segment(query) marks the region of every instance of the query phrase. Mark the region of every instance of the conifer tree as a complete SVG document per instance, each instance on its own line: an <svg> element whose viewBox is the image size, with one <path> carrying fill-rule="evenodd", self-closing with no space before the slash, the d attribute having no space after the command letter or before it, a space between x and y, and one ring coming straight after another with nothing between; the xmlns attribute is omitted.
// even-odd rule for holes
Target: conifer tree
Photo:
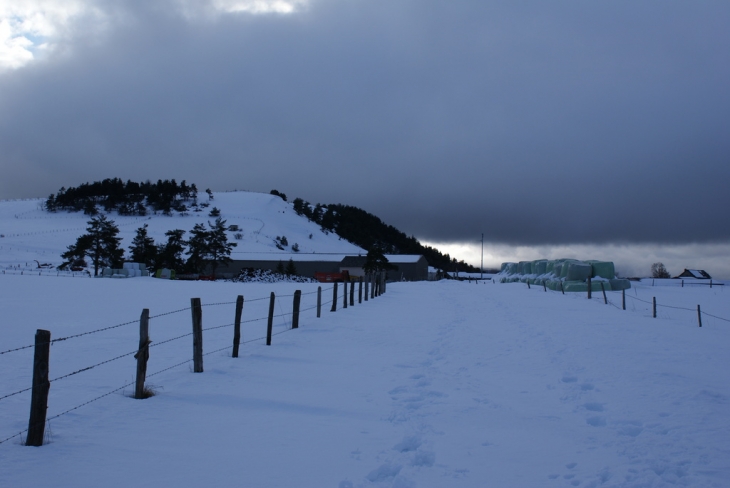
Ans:
<svg viewBox="0 0 730 488"><path fill-rule="evenodd" d="M120 246L121 238L117 237L119 230L114 221L108 220L104 214L94 217L87 222L87 234L80 236L75 244L68 247L68 251L60 256L67 261L62 266L68 265L72 260L88 256L94 264L94 276L98 275L99 268L104 266L113 267L120 267L123 259L124 251Z"/></svg>
<svg viewBox="0 0 730 488"><path fill-rule="evenodd" d="M297 270L295 266L292 258L290 258L286 268L285 273L290 276L296 276L297 274Z"/></svg>
<svg viewBox="0 0 730 488"><path fill-rule="evenodd" d="M183 270L185 263L182 257L185 250L186 243L183 238L185 231L180 229L175 229L164 233L168 238L167 242L163 245L158 245L157 250L157 259L155 264L156 269L166 268L174 270Z"/></svg>
<svg viewBox="0 0 730 488"><path fill-rule="evenodd" d="M147 232L148 224L144 224L143 226L137 229L136 234L129 249L130 253L130 258L133 262L144 263L154 269L158 251L153 238L149 237Z"/></svg>

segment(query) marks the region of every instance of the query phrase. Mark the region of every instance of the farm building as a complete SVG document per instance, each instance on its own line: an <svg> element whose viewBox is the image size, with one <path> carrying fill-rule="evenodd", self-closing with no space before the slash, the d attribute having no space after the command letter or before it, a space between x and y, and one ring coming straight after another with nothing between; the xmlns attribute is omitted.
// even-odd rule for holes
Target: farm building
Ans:
<svg viewBox="0 0 730 488"><path fill-rule="evenodd" d="M685 278L706 279L712 279L710 275L704 270L684 269L684 271L675 278Z"/></svg>
<svg viewBox="0 0 730 488"><path fill-rule="evenodd" d="M429 276L428 269L428 264L425 258L421 255L385 255L389 262L398 268L387 272L388 281L423 281L428 280ZM342 261L340 265L340 270L349 272L350 276L364 276L363 266L366 260L366 256L347 256Z"/></svg>
<svg viewBox="0 0 730 488"><path fill-rule="evenodd" d="M280 262L285 268L291 258L299 276L314 277L315 273L340 273L347 270L351 277L357 277L364 276L362 269L366 256L350 256L343 254L326 254L314 253L310 254L298 253L287 254L281 253L232 253L232 262L225 266L220 266L216 273L218 277L225 278L236 276L241 269L249 268L275 271ZM389 281L419 281L428 279L428 263L422 255L386 255L387 259L399 269L387 272Z"/></svg>

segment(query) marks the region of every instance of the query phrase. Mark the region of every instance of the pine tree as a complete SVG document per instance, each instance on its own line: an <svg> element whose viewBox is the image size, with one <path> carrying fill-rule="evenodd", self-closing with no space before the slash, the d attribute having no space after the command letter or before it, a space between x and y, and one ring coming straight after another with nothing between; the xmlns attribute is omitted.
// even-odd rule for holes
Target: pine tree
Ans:
<svg viewBox="0 0 730 488"><path fill-rule="evenodd" d="M185 231L180 229L176 229L164 233L168 238L167 242L163 245L158 245L157 250L157 259L155 264L156 269L166 268L174 270L182 270L186 266L182 256L185 250L186 243L183 238Z"/></svg>
<svg viewBox="0 0 730 488"><path fill-rule="evenodd" d="M388 261L381 248L373 245L367 253L366 260L363 266L363 271L368 274L376 273L389 270L397 269L397 267Z"/></svg>
<svg viewBox="0 0 730 488"><path fill-rule="evenodd" d="M292 258L290 258L288 262L287 266L285 270L285 273L290 276L296 276L297 274L297 270L295 266Z"/></svg>
<svg viewBox="0 0 730 488"><path fill-rule="evenodd" d="M212 273L214 277L218 266L227 264L231 262L230 255L233 248L237 246L237 243L229 242L226 233L227 229L226 222L219 217L216 219L214 224L208 223L210 230L208 233L208 250L209 260L212 267Z"/></svg>
<svg viewBox="0 0 730 488"><path fill-rule="evenodd" d="M105 215L98 215L87 222L87 233L78 238L76 244L68 247L68 251L60 256L68 261L71 259L83 259L84 256L88 256L92 260L94 267L94 276L97 276L99 268L104 266L113 267L120 267L123 260L124 250L119 247L121 238L117 237L119 230L113 221L108 220Z"/></svg>
<svg viewBox="0 0 730 488"><path fill-rule="evenodd" d="M284 275L285 273L285 269L283 264L281 260L280 260L277 265L275 269L275 271L277 274Z"/></svg>
<svg viewBox="0 0 730 488"><path fill-rule="evenodd" d="M189 240L187 241L188 249L185 253L189 256L186 262L186 270L193 273L200 273L204 271L207 255L208 257L208 232L203 224L198 223L190 232L191 236Z"/></svg>
<svg viewBox="0 0 730 488"><path fill-rule="evenodd" d="M193 272L202 273L205 269L206 265L210 265L213 277L219 265L231 262L230 255L233 248L237 246L237 243L228 242L226 221L219 218L216 219L214 224L208 223L210 230L207 230L203 224L196 224L191 232L191 237L188 243L188 255L187 268Z"/></svg>
<svg viewBox="0 0 730 488"><path fill-rule="evenodd" d="M132 240L132 244L129 248L130 254L130 259L134 262L143 263L154 269L158 251L153 238L149 237L147 232L148 224L144 224L143 226L137 229L135 238Z"/></svg>

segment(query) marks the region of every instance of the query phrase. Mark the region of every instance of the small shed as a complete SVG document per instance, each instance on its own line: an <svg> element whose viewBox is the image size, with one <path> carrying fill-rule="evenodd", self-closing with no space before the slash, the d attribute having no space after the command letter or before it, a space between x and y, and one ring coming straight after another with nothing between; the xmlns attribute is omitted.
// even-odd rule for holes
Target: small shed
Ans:
<svg viewBox="0 0 730 488"><path fill-rule="evenodd" d="M684 269L684 271L675 278L684 278L705 279L712 279L710 275L704 270L688 269Z"/></svg>

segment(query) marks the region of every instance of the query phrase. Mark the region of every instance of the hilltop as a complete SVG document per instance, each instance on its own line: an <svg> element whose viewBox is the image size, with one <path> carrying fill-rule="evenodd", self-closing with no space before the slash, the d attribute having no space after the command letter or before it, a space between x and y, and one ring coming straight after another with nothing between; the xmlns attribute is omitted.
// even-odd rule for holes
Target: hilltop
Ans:
<svg viewBox="0 0 730 488"><path fill-rule="evenodd" d="M423 254L432 266L450 270L473 271L472 267L433 248L421 245L416 239L381 221L378 217L358 208L339 204L313 205L298 199L288 203L286 196L276 191L268 194L242 191L214 193L208 190L198 198L183 194L187 205L168 200L163 205L156 201L145 209L139 200L130 205L119 197L97 199L96 211L107 213L119 228L122 248L128 251L137 229L147 224L147 234L158 244L165 242L165 232L176 229L188 232L198 223L205 224L216 219L211 213L217 211L231 229L228 233L229 240L238 244L230 257L243 259L247 253L279 253L283 260L301 254L365 254L372 245L379 245L392 254ZM88 220L89 198L85 196L91 185L62 191L46 199L9 200L0 202L0 266L7 269L31 270L45 264L55 267L64 262L60 255L85 231Z"/></svg>

